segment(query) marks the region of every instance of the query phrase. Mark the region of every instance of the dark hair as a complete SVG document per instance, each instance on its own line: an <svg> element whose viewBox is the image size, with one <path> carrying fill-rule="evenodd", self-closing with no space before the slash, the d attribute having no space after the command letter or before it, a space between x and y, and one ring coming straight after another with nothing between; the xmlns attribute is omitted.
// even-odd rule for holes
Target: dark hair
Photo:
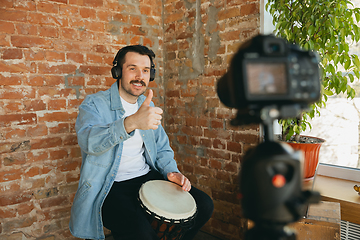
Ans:
<svg viewBox="0 0 360 240"><path fill-rule="evenodd" d="M133 52L138 53L142 55L146 55L149 56L151 62L150 77L150 81L154 80L155 76L155 65L153 61L155 57L155 55L153 51L145 46L141 45L130 45L120 49L116 55L113 62L113 67L111 70L113 78L118 79L120 79L122 75L122 67L125 62L125 55L129 52Z"/></svg>

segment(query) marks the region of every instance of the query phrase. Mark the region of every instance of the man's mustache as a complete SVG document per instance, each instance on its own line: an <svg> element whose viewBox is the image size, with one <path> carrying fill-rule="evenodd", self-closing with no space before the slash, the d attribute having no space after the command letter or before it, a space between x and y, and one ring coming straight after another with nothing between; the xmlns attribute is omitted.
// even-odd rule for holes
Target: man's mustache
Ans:
<svg viewBox="0 0 360 240"><path fill-rule="evenodd" d="M133 80L129 82L131 83L130 84L136 83L140 84L139 83L143 85L141 86L146 86L145 82L140 80Z"/></svg>

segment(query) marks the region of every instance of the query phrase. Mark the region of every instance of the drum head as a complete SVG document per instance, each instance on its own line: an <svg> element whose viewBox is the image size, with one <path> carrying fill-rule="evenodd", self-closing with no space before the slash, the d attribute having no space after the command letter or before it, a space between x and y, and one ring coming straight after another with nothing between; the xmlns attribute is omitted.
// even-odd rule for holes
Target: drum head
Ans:
<svg viewBox="0 0 360 240"><path fill-rule="evenodd" d="M144 206L148 208L152 212L160 216L170 219L178 220L181 219L186 219L193 216L196 212L196 205L195 201L191 195L176 184L168 181L160 180L152 180L144 183L140 189L139 193L139 197Z"/></svg>

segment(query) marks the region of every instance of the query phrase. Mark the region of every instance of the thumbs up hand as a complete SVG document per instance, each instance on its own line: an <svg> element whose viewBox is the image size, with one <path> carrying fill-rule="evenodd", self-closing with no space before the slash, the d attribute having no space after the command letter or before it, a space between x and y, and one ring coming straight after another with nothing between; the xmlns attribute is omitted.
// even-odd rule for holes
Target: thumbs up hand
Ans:
<svg viewBox="0 0 360 240"><path fill-rule="evenodd" d="M153 129L153 130L157 129L161 122L163 110L161 108L157 107L151 107L150 105L153 95L153 91L150 89L147 97L136 113L127 117L124 121L125 130L129 133L136 129L146 130Z"/></svg>

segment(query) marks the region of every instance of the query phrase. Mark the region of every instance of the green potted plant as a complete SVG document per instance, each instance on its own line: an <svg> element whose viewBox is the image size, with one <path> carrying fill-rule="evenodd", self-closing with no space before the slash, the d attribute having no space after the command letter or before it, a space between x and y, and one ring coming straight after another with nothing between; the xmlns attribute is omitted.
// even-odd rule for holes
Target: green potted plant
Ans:
<svg viewBox="0 0 360 240"><path fill-rule="evenodd" d="M355 91L350 84L360 77L360 62L358 56L350 52L350 45L358 42L360 38L360 28L356 25L360 20L360 8L355 8L351 1L343 0L339 1L319 0L268 0L266 7L272 17L275 28L274 34L285 39L291 43L294 43L307 50L314 50L319 54L320 60L319 66L322 74L322 96L319 102L313 104L308 112L304 112L300 117L292 119L280 119L279 122L282 127L282 140L300 143L310 139L300 135L308 126L311 130L311 125L308 120L320 115L319 108L326 106L326 102L329 96L336 94L344 94L349 98L354 98ZM311 160L316 167L311 167L315 172L319 159ZM315 152L310 154L318 158L320 146ZM313 142L319 142L319 139L312 139ZM300 146L292 146L296 149L300 149Z"/></svg>

